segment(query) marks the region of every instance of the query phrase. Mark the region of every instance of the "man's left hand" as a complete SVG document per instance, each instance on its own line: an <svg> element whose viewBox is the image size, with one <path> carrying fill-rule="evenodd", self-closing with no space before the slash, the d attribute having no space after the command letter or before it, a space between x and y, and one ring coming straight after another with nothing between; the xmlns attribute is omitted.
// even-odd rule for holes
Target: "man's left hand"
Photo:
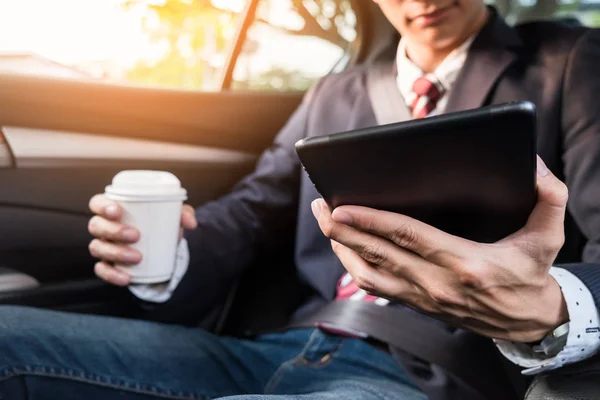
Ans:
<svg viewBox="0 0 600 400"><path fill-rule="evenodd" d="M403 304L451 324L489 337L517 342L533 342L541 339L554 329L569 319L567 308L560 287L549 274L549 270L564 242L564 219L568 193L565 185L553 175L538 157L538 201L525 227L511 236L492 244L477 243L445 233L433 227L403 215L355 206L341 206L331 213L326 203L320 199L313 202L313 211L323 232L331 241L333 249L358 286L368 292Z"/></svg>

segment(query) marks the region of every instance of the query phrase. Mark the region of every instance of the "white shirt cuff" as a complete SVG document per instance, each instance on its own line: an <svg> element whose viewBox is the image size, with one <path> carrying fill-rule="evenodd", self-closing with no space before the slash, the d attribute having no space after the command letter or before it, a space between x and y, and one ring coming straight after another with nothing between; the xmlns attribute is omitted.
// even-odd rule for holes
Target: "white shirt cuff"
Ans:
<svg viewBox="0 0 600 400"><path fill-rule="evenodd" d="M563 293L570 317L570 329L565 347L559 354L553 357L548 357L533 352L532 348L525 344L499 340L494 341L502 354L515 364L527 368L521 372L525 375L532 375L554 369L592 357L600 350L600 315L589 289L573 274L566 270L553 267L550 271L551 276L557 281Z"/></svg>
<svg viewBox="0 0 600 400"><path fill-rule="evenodd" d="M169 300L183 277L187 271L189 263L189 252L188 243L184 237L179 243L177 251L177 254L174 271L170 281L158 284L144 284L130 285L129 288L130 292L140 299L148 302L159 303L163 303Z"/></svg>

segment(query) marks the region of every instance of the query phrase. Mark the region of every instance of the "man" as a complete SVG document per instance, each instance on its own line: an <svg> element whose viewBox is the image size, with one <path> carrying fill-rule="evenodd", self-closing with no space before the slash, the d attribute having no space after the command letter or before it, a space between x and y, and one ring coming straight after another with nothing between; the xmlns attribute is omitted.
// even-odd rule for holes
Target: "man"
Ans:
<svg viewBox="0 0 600 400"><path fill-rule="evenodd" d="M293 145L298 139L377 124L365 87L365 69L360 68L326 78L314 88L269 149L263 155L255 172L238 184L230 195L196 209L184 208L181 225L189 230L181 246L181 260L170 283L159 287L131 287L132 292L146 301L168 302L200 318L254 259L260 246L281 244L279 239L296 228L295 264L300 277L311 292L309 300L294 313L293 321L309 320L316 310L352 289L352 297L374 300L388 315L406 315L403 308L359 291L359 287L426 312L463 329L445 329L457 338L462 347L441 349L457 356L491 342L471 332L494 338L507 358L534 373L592 356L598 348L599 267L591 264L549 270L562 242L567 189L553 174L566 181L572 195L566 225L568 241L560 257L564 260L600 263L600 211L597 206L600 175L600 127L594 101L600 87L594 68L600 60L600 32L545 23L513 30L480 0L378 0L382 10L402 35L397 60L397 86L414 118L513 100L530 100L537 104L540 117L538 151L549 167L540 161L538 169L538 203L524 230L494 245L481 245L464 241L402 216L353 207L331 211L323 205L295 156ZM371 339L378 333L342 331L331 325L273 333L248 340L218 338L197 329L13 308L0 311L0 354L0 399L81 399L117 398L131 400L207 398L406 399L511 399L511 390L502 378L501 357L490 356L482 365L474 359L467 369L482 372L483 383L428 363L424 355ZM139 238L137 230L120 225L120 208L98 195L89 204L97 216L90 221L90 232L97 237L89 246L93 255L101 259L95 270L99 277L118 285L129 285L129 276L110 267L113 262L136 264L142 256L126 246ZM556 355L533 352L533 345L570 320L568 339ZM429 331L444 325L423 316Z"/></svg>

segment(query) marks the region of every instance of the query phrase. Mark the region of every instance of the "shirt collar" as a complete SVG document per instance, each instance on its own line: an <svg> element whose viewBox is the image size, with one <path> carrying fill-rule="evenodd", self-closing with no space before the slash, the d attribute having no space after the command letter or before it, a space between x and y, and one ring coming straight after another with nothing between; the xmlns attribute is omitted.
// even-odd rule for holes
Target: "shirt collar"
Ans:
<svg viewBox="0 0 600 400"><path fill-rule="evenodd" d="M408 58L406 51L406 41L401 38L398 48L396 61L398 73L397 78L397 83L402 95L406 99L410 99L413 94L412 87L415 81L420 77L425 76L441 85L443 95L451 89L461 69L466 61L470 47L477 35L473 35L460 46L451 52L436 69L432 74L425 74L421 69Z"/></svg>

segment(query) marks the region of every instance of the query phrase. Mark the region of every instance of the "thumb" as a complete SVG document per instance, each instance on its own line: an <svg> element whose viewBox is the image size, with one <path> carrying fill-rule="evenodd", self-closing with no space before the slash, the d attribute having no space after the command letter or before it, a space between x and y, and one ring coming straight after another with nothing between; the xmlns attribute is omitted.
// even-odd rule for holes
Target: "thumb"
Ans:
<svg viewBox="0 0 600 400"><path fill-rule="evenodd" d="M187 204L182 207L181 223L182 227L187 230L194 230L197 226L197 221L194 208Z"/></svg>
<svg viewBox="0 0 600 400"><path fill-rule="evenodd" d="M544 236L548 236L548 240L562 238L564 234L564 222L568 197L568 190L565 184L552 174L541 158L537 156L537 203L527 222L525 229L531 233L535 233Z"/></svg>

